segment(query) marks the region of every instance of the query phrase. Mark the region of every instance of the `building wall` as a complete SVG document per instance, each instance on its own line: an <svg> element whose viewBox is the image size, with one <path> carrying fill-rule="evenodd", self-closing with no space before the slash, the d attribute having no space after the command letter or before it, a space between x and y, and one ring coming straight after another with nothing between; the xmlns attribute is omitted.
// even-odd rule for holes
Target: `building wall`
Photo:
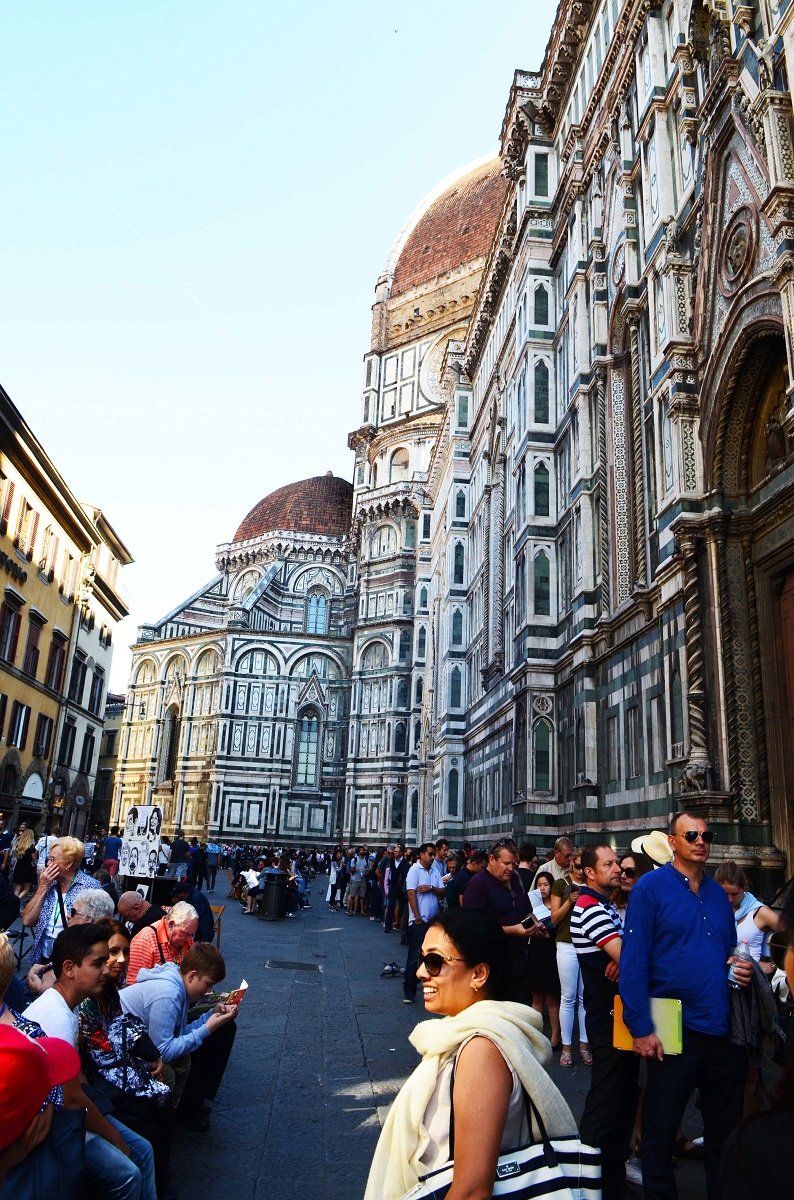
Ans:
<svg viewBox="0 0 794 1200"><path fill-rule="evenodd" d="M0 569L3 584L0 650L0 805L16 819L40 822L48 815L66 831L82 834L86 829L92 802L104 686L111 665L113 630L128 610L117 583L119 567L131 562L130 555L100 510L85 508L76 500L45 451L5 393L0 391L0 428L4 437L0 458ZM85 664L82 697L76 695L82 673L74 667L76 660Z"/></svg>

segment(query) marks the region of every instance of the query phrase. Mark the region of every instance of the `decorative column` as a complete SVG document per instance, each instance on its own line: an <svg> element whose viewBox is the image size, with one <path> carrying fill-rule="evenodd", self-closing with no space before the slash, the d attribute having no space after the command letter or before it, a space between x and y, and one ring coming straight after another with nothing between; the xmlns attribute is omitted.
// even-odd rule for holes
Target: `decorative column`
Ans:
<svg viewBox="0 0 794 1200"><path fill-rule="evenodd" d="M492 657L498 667L502 669L504 661L503 630L504 566L504 520L505 498L505 454L499 454L497 461L497 477L495 485L494 506L494 536L491 543L494 566L492 575L493 581L493 594L491 616L493 624Z"/></svg>
<svg viewBox="0 0 794 1200"><path fill-rule="evenodd" d="M645 498L644 493L642 436L643 430L640 372L639 316L633 312L629 316L631 372L632 487L633 493L634 555L634 587L644 587L647 580L647 563L645 529Z"/></svg>
<svg viewBox="0 0 794 1200"><path fill-rule="evenodd" d="M705 687L703 663L703 633L700 608L698 555L699 541L692 536L684 536L680 542L684 563L684 617L686 641L689 731L689 760L681 782L682 791L704 791L710 764L707 751L705 705Z"/></svg>
<svg viewBox="0 0 794 1200"><path fill-rule="evenodd" d="M603 367L598 367L595 374L598 421L598 452L599 456L598 489L600 512L600 528L599 557L601 582L600 587L600 603L601 615L605 617L609 615L611 598L610 577L609 537L610 531L607 459L606 372Z"/></svg>
<svg viewBox="0 0 794 1200"><path fill-rule="evenodd" d="M491 536L492 522L492 485L489 481L484 488L484 528L483 547L485 560L483 566L483 634L484 638L483 655L483 672L487 672L487 667L491 659L491 574L492 540ZM490 455L485 455L486 459L490 462Z"/></svg>

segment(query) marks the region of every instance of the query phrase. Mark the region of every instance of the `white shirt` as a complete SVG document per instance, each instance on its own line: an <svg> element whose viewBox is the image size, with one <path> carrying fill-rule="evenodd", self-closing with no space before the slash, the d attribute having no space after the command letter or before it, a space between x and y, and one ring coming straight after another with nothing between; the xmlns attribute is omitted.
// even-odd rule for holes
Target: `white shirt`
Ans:
<svg viewBox="0 0 794 1200"><path fill-rule="evenodd" d="M428 871L417 862L410 867L406 879L406 891L416 891L416 901L421 921L425 923L432 919L439 911L439 899L433 892L418 892L417 887L428 884L433 888L442 886L440 872L435 869L435 862ZM416 920L413 910L409 905L409 925L413 925Z"/></svg>
<svg viewBox="0 0 794 1200"><path fill-rule="evenodd" d="M78 1018L76 1013L70 1008L61 994L53 987L44 992L25 1009L24 1016L40 1025L47 1036L59 1038L76 1047L78 1031Z"/></svg>

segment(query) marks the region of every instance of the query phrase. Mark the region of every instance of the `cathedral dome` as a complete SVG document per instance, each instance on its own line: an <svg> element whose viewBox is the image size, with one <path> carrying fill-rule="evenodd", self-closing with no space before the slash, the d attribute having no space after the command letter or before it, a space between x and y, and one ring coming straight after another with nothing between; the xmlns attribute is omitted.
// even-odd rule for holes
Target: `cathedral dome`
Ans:
<svg viewBox="0 0 794 1200"><path fill-rule="evenodd" d="M488 254L509 183L502 175L500 158L492 157L468 166L444 181L423 201L404 227L391 254L389 266L393 272L391 296L395 297Z"/></svg>
<svg viewBox="0 0 794 1200"><path fill-rule="evenodd" d="M232 540L238 542L260 537L275 530L298 532L334 537L345 536L349 531L351 522L353 490L352 484L328 471L325 475L310 478L281 487L258 502L243 519Z"/></svg>

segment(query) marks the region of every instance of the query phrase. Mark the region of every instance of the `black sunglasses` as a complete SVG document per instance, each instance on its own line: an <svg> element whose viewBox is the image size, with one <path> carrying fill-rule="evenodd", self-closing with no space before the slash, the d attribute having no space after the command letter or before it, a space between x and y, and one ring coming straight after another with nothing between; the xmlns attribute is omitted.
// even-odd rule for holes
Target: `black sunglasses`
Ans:
<svg viewBox="0 0 794 1200"><path fill-rule="evenodd" d="M682 835L687 842L691 844L695 844L699 838L706 844L710 844L714 841L715 833L710 831L686 830Z"/></svg>
<svg viewBox="0 0 794 1200"><path fill-rule="evenodd" d="M582 866L582 865L581 861L574 861L573 863L573 867L577 870L581 870Z"/></svg>
<svg viewBox="0 0 794 1200"><path fill-rule="evenodd" d="M436 952L429 952L426 954L419 954L418 965L423 965L426 969L429 976L436 977L440 974L442 968L445 962L451 962L456 961L465 962L466 960L452 956L443 956Z"/></svg>
<svg viewBox="0 0 794 1200"><path fill-rule="evenodd" d="M628 878L635 878L636 874L635 868L620 868L620 874L624 875Z"/></svg>

